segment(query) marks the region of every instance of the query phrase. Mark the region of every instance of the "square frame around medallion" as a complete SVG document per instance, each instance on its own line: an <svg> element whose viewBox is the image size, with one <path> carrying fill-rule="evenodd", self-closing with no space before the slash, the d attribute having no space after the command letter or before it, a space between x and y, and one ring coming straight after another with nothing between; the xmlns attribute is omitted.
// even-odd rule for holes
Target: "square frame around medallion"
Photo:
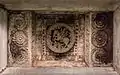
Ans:
<svg viewBox="0 0 120 75"><path fill-rule="evenodd" d="M84 59L85 61L84 52L84 29L84 14L79 14L68 12L64 12L58 13L60 12L55 12L53 13L36 13L35 16L35 26L33 26L33 45L33 49L31 49L35 52L31 52L33 53L33 66L50 67L50 66L53 67L57 66L58 67L85 67L86 65ZM34 51L35 49L36 51ZM54 33L56 34L53 34ZM63 36L60 36L61 35ZM59 38L60 37L62 38Z"/></svg>

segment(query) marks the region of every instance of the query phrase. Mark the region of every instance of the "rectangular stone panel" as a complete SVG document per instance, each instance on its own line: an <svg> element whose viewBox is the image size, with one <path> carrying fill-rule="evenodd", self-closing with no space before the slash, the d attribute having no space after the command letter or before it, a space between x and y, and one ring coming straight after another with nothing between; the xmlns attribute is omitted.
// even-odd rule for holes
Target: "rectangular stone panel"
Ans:
<svg viewBox="0 0 120 75"><path fill-rule="evenodd" d="M43 67L78 67L97 66L111 66L112 64L112 54L113 52L112 45L113 40L112 39L113 37L112 32L113 34L112 12L93 12L89 13L71 12L59 12L37 11L33 12L27 11L9 11L9 15L8 20L9 20L8 25L9 23L8 31L9 29L8 40L8 65L11 66L21 67L26 66Z"/></svg>

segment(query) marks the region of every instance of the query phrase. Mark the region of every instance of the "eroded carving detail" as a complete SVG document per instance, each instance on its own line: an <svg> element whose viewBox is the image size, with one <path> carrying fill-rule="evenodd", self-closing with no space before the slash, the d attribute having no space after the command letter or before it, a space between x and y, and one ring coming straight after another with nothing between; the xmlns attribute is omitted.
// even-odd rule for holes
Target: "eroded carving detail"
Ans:
<svg viewBox="0 0 120 75"><path fill-rule="evenodd" d="M92 57L92 61L97 64L106 64L107 63L108 55L107 51L105 49L101 48L100 48L93 49L93 50L92 54L93 52Z"/></svg>
<svg viewBox="0 0 120 75"><path fill-rule="evenodd" d="M10 45L10 51L13 59L12 63L17 63L15 62L20 63L22 61L24 61L27 57L27 52L25 48L17 45L13 40Z"/></svg>
<svg viewBox="0 0 120 75"><path fill-rule="evenodd" d="M92 27L95 29L103 30L104 29L107 27L108 21L106 20L108 20L106 15L102 14L103 15L99 14L101 15L98 14L96 15L94 15L93 18L93 22ZM94 18L94 16L95 16L95 17Z"/></svg>
<svg viewBox="0 0 120 75"><path fill-rule="evenodd" d="M14 18L14 27L19 30L21 30L25 29L27 25L26 24L25 18L24 14L19 14L15 16L17 18Z"/></svg>

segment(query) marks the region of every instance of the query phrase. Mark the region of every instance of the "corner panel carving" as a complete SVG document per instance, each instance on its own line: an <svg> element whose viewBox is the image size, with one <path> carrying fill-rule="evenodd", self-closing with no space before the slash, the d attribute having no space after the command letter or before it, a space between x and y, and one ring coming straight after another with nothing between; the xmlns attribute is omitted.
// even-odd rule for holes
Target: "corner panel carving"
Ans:
<svg viewBox="0 0 120 75"><path fill-rule="evenodd" d="M112 62L113 50L113 46L112 48L113 44L113 36L112 38L113 34L113 30L112 26L113 28L112 17L112 12L99 12L97 13L98 12L92 14L92 30L91 39L92 47L91 45L92 50L92 54L91 57L93 65L94 66L112 66Z"/></svg>
<svg viewBox="0 0 120 75"><path fill-rule="evenodd" d="M29 32L29 25L31 24L30 22L31 14L30 12L18 11L10 11L9 14L9 36L8 34L9 38L9 42L8 57L8 62L9 66L17 66L15 67L19 66L23 67L21 66L30 66L30 51L27 50L29 50L29 46L28 42L29 44L29 38L28 40L29 36L28 34Z"/></svg>

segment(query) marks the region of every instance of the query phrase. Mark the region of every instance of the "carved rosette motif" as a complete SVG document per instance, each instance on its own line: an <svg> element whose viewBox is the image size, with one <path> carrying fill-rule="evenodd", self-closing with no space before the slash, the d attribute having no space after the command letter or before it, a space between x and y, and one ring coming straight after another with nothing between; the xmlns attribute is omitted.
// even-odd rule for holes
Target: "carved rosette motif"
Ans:
<svg viewBox="0 0 120 75"><path fill-rule="evenodd" d="M93 21L92 27L95 29L102 30L106 28L107 26L107 16L105 15L95 15L97 16L93 17L94 18Z"/></svg>
<svg viewBox="0 0 120 75"><path fill-rule="evenodd" d="M14 27L19 30L22 30L26 28L27 26L25 20L25 16L24 16L21 14L15 16L17 17L14 19Z"/></svg>
<svg viewBox="0 0 120 75"><path fill-rule="evenodd" d="M93 33L92 36L92 44L96 47L102 47L106 45L107 43L107 38L108 40L107 33L104 31L97 31Z"/></svg>
<svg viewBox="0 0 120 75"><path fill-rule="evenodd" d="M51 50L54 52L59 53L64 53L68 51L73 47L75 40L74 33L73 29L69 26L65 24L61 23L62 24L57 24L53 25L50 27L49 28L47 32L47 45L50 49Z"/></svg>
<svg viewBox="0 0 120 75"><path fill-rule="evenodd" d="M14 33L12 39L12 41L16 42L16 44L20 46L21 45L25 45L27 42L27 35L23 32L25 31L18 31Z"/></svg>

